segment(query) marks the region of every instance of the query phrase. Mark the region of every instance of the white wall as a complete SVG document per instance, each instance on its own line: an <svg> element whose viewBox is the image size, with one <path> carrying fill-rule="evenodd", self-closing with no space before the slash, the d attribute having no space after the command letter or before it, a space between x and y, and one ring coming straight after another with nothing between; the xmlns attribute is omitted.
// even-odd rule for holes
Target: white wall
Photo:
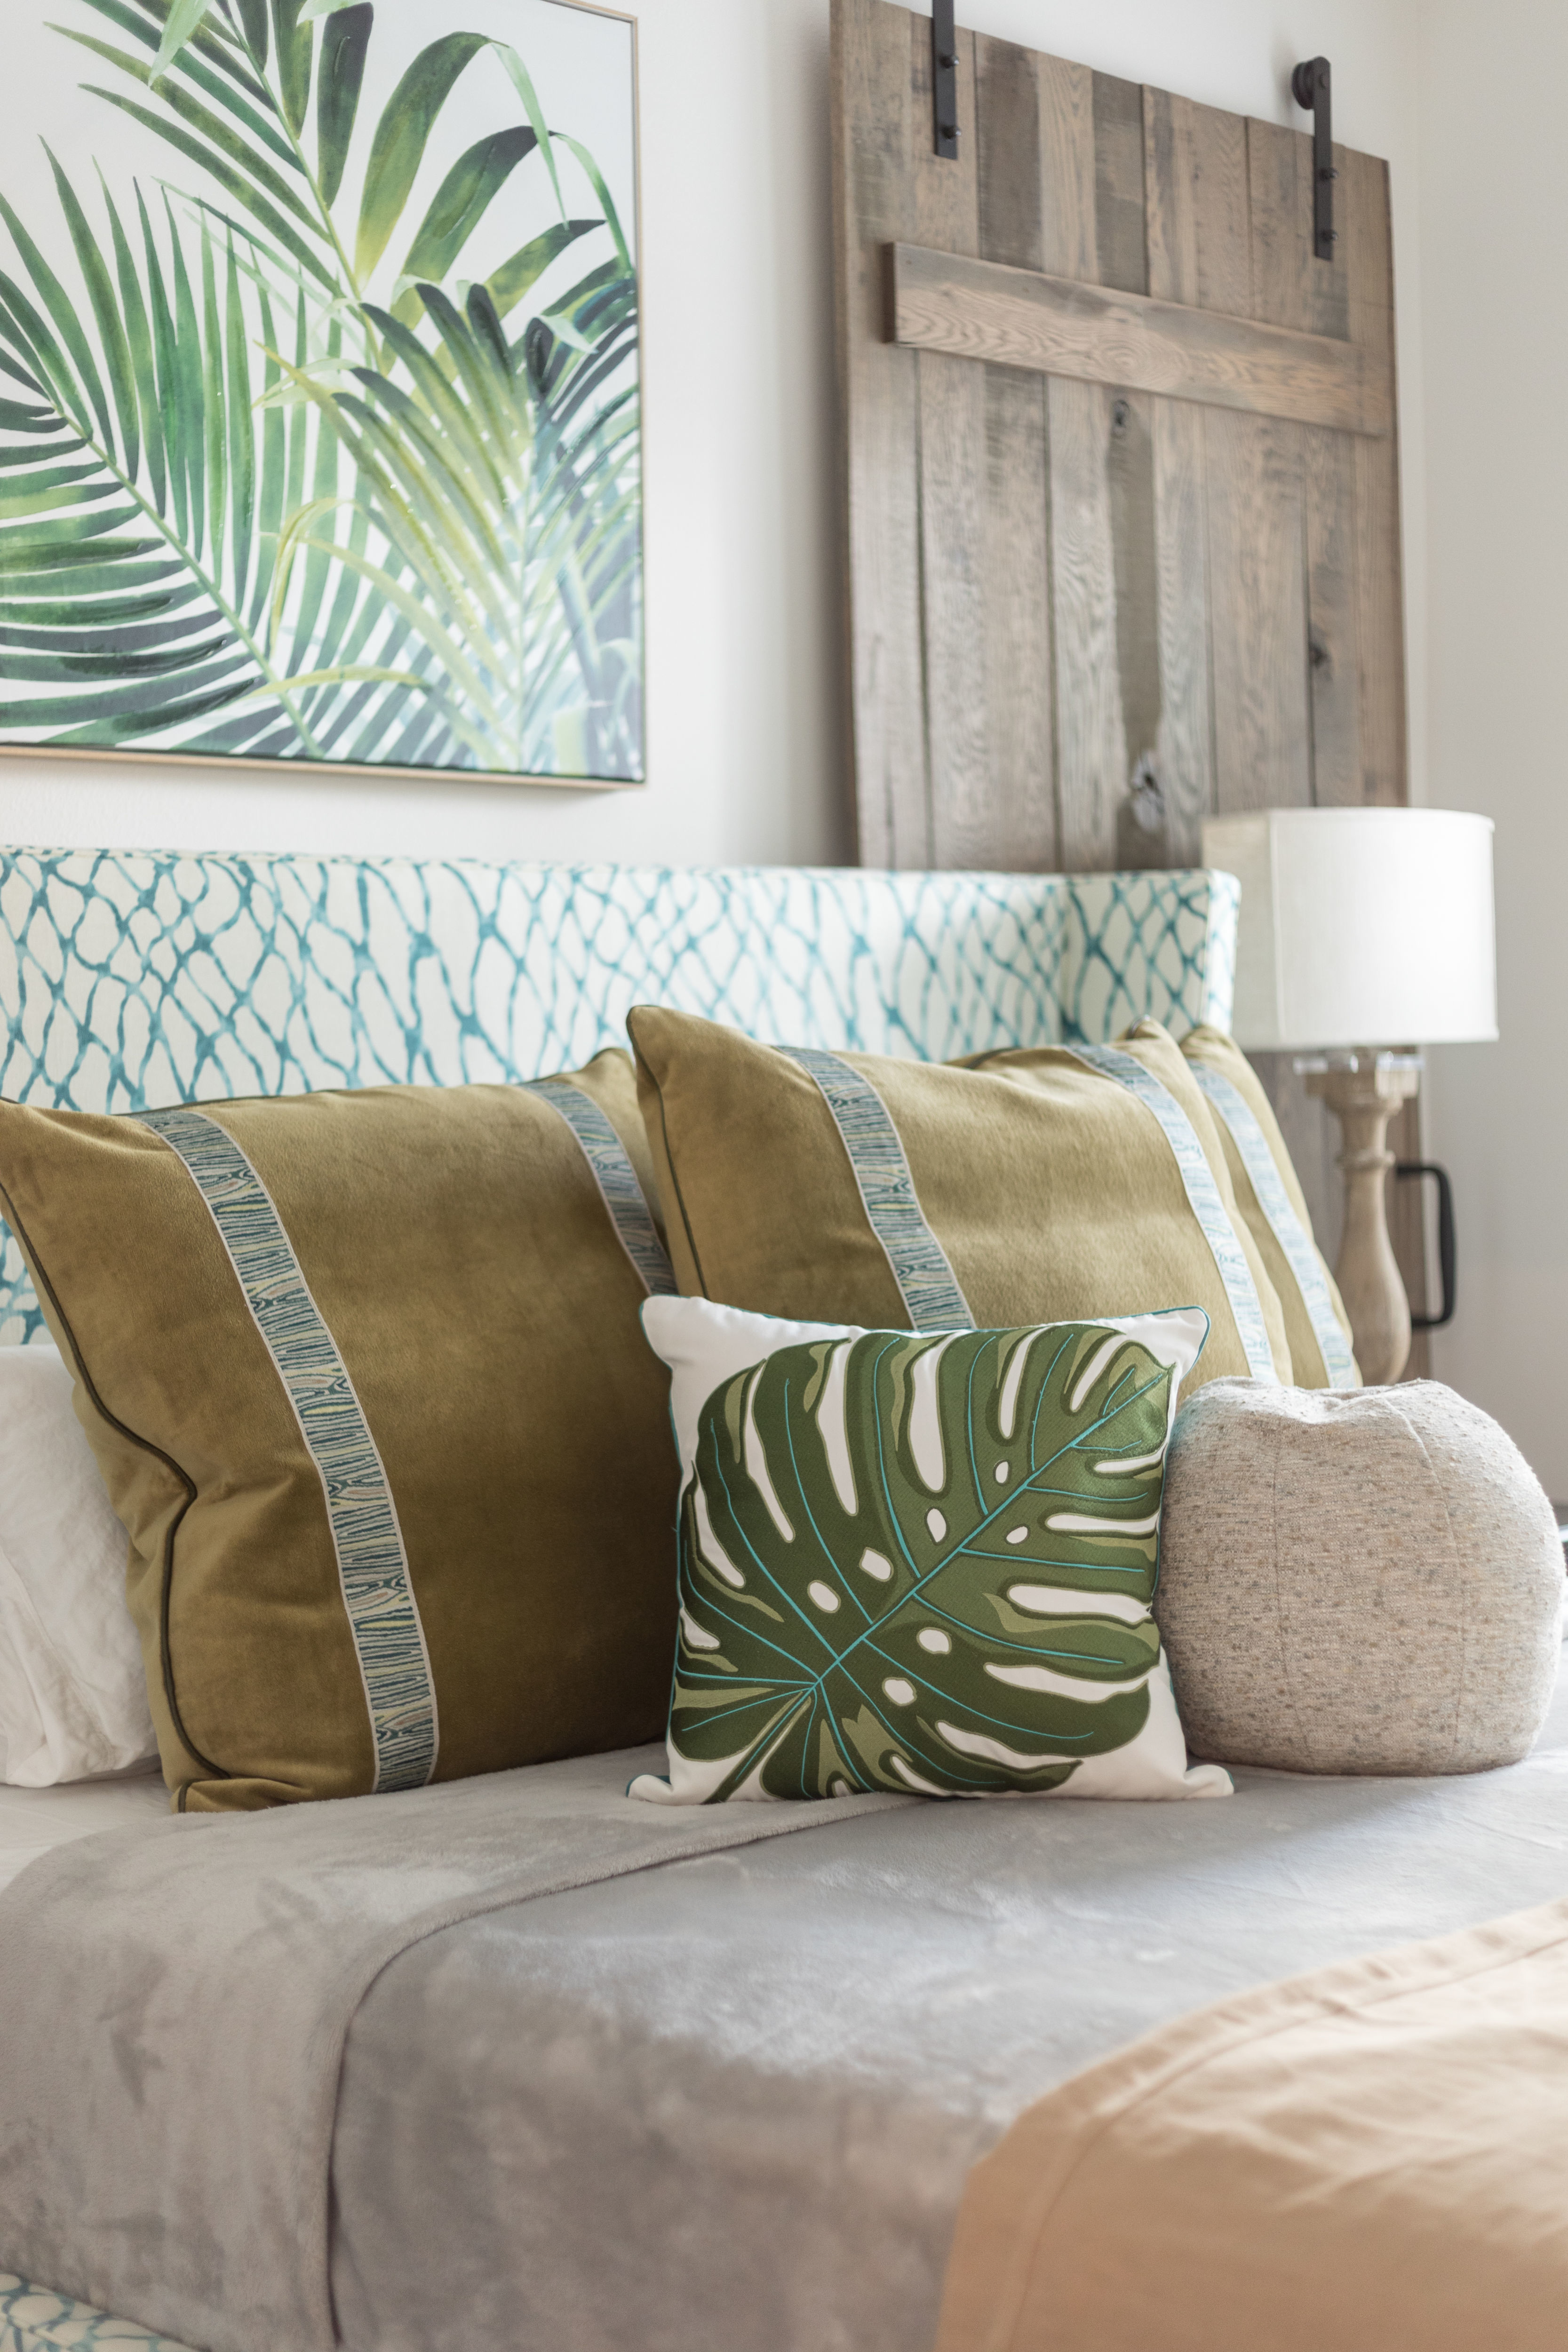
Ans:
<svg viewBox="0 0 1568 2352"><path fill-rule="evenodd" d="M850 856L841 742L828 191L827 0L641 0L647 301L649 735L650 782L642 792L595 793L0 759L0 838L15 844L206 846L705 862L838 860ZM1415 0L959 0L961 18L992 32L1228 107L1299 123L1287 87L1291 62L1323 49L1336 67L1336 126L1349 142L1390 157L1395 190L1407 482L1420 478L1418 304L1415 224ZM1411 632L1418 688L1422 637L1420 502L1407 496Z"/></svg>
<svg viewBox="0 0 1568 2352"><path fill-rule="evenodd" d="M1568 351L1563 224L1568 214L1568 162L1560 113L1568 65L1568 9L1552 0L1428 0L1423 11L1423 181L1429 508L1430 797L1437 803L1481 810L1496 819L1501 1044L1435 1052L1428 1084L1428 1143L1456 1179L1462 1299L1458 1321L1436 1340L1436 1370L1502 1419L1554 1496L1568 1498L1568 1418L1552 1356L1556 1333L1568 1327L1568 1108L1562 1028L1568 1007L1568 786L1563 688L1568 614L1568 441L1563 424Z"/></svg>

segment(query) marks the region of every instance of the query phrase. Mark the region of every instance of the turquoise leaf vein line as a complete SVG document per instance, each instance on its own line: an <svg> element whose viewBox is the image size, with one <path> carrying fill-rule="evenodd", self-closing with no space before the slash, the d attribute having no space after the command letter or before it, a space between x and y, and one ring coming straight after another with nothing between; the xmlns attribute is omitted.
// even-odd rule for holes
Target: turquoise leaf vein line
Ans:
<svg viewBox="0 0 1568 2352"><path fill-rule="evenodd" d="M786 1730L808 1696L812 1703L811 1718L814 1722L818 1702L826 1703L825 1685L829 1675L841 1670L897 1745L902 1737L887 1717L875 1693L848 1661L852 1653L865 1645L871 1654L893 1664L879 1647L876 1638L891 1611L868 1622L864 1630L837 1650L770 1570L752 1545L737 1511L721 1461L715 1454L714 1468L723 1493L731 1526L769 1587L803 1627L810 1631L822 1649L829 1653L827 1664L815 1676L792 1685L801 1695L795 1707L763 1727L748 1748L737 1777L742 1779L761 1754ZM918 1596L940 1617L949 1614L929 1600L925 1588L1010 1508L1016 1508L1023 1496L1037 1486L1058 1460L1070 1454L1095 1450L1089 1442L1170 1377L1166 1368L1129 1394L1124 1392L1131 1375L1124 1371L1113 1384L1097 1418L1042 1463L1036 1463L1033 1429L1030 1447L1031 1475L984 1517L970 1537L951 1546L929 1570L920 1572L904 1542L899 1515L888 1486L885 1456L882 1450L882 1415L877 1415L879 1465L889 1519L914 1580L910 1590L898 1598L897 1610L900 1612ZM779 1645L731 1613L717 1594L704 1592L704 1606L708 1614L786 1658L788 1654ZM973 1710L980 1720L988 1721L998 1730L1020 1731L1029 1727L978 1708ZM1068 1343L1065 1336L1042 1380L1042 1395L1049 1389L1050 1378ZM1038 1654L1039 1643L1020 1644L1000 1635L994 1637L1004 1647ZM876 1358L877 1372L892 1349L900 1343L900 1335L890 1335ZM761 1364L750 1373L736 1376L749 1381L743 1413L751 1408L750 1386L759 1378L763 1368ZM688 1672L688 1680L708 1682L715 1678L698 1670ZM681 1521L683 1549L691 1550L684 1512ZM791 1444L791 1460L800 1495L805 1498ZM755 1702L742 1702L722 1714L741 1713ZM825 1552L828 1550L812 1517L813 1531ZM1076 1735L1052 1735L1068 1745ZM1065 1657L1075 1654L1052 1651L1045 1654ZM788 1390L786 1385L784 1404L787 1423ZM790 1657L789 1664L798 1670L802 1662ZM1082 1677L1093 1687L1093 1676ZM1101 1660L1098 1663L1117 1664L1121 1661ZM954 1778L970 1777L956 1770ZM860 1614L869 1618L862 1604Z"/></svg>
<svg viewBox="0 0 1568 2352"><path fill-rule="evenodd" d="M287 1395L322 1485L343 1598L366 1695L374 1748L376 1790L423 1787L434 1774L439 1748L436 1691L401 1529L385 1470L344 1361L307 1283L276 1207L247 1154L215 1119L186 1108L138 1117L183 1160L209 1212Z"/></svg>

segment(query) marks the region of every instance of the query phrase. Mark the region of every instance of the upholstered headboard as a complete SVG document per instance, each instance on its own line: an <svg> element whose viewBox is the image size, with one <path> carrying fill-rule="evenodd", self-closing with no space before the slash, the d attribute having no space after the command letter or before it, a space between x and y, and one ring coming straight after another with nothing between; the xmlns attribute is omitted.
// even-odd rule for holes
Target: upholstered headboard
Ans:
<svg viewBox="0 0 1568 2352"><path fill-rule="evenodd" d="M727 1022L772 1041L942 1059L1002 1045L1105 1040L1147 1013L1176 1030L1230 1020L1237 894L1233 877L1197 870L1065 877L780 868L689 870L17 849L0 855L0 1093L17 1100L89 1111L135 1111L200 1099L394 1082L520 1081L574 1065L623 1034L628 1007L652 1000ZM40 1319L16 1246L7 1234L0 1272L0 1342L34 1335Z"/></svg>

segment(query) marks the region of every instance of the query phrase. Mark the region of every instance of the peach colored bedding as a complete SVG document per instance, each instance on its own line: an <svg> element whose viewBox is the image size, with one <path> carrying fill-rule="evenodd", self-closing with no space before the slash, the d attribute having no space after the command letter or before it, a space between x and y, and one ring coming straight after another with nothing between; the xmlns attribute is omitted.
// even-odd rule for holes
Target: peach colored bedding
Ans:
<svg viewBox="0 0 1568 2352"><path fill-rule="evenodd" d="M1568 1899L1464 1932L1320 1970L1211 2007L1152 2033L1036 2102L968 2176L947 2278L938 2352L1562 2352L1568 2344Z"/></svg>

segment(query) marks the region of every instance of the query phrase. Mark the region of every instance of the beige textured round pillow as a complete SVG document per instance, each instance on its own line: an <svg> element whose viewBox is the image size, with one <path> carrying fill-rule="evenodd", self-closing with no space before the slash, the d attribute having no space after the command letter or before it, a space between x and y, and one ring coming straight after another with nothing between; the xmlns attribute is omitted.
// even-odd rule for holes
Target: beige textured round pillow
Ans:
<svg viewBox="0 0 1568 2352"><path fill-rule="evenodd" d="M1333 1774L1439 1774L1477 1770L1517 1761L1529 1751L1550 1702L1560 1655L1565 1575L1554 1511L1518 1448L1495 1421L1444 1386L1428 1381L1355 1391L1307 1391L1221 1378L1197 1391L1178 1414L1165 1484L1157 1613L1192 1753L1202 1759Z"/></svg>

